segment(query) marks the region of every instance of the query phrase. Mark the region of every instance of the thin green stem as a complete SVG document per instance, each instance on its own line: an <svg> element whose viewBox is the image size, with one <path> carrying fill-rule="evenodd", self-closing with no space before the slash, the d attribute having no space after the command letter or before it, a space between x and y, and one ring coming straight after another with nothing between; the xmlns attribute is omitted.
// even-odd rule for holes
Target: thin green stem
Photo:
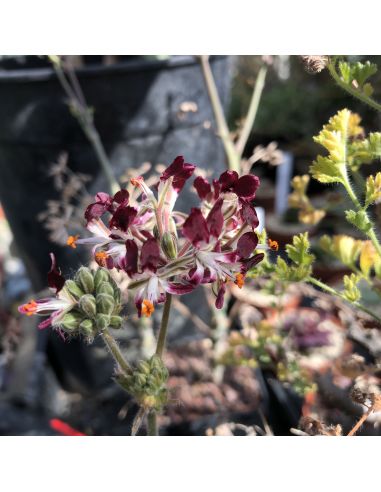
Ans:
<svg viewBox="0 0 381 492"><path fill-rule="evenodd" d="M98 132L94 124L92 114L90 108L83 102L84 100L82 93L79 96L66 77L60 61L52 61L53 67L56 73L57 77L69 100L74 110L74 115L91 144L96 155L109 186L111 192L116 193L120 188L120 187L114 176L111 164L106 153ZM79 87L78 81L73 71L72 75L75 79L76 85Z"/></svg>
<svg viewBox="0 0 381 492"><path fill-rule="evenodd" d="M165 346L166 338L167 334L170 311L172 298L172 294L167 294L166 299L164 305L161 323L159 331L157 345L156 350L156 354L161 358L162 358Z"/></svg>
<svg viewBox="0 0 381 492"><path fill-rule="evenodd" d="M265 83L266 76L267 72L267 65L263 65L260 69L257 76L249 107L242 130L236 146L237 153L240 159L241 158L255 121L260 101Z"/></svg>
<svg viewBox="0 0 381 492"><path fill-rule="evenodd" d="M350 198L358 210L366 213L366 209L361 204L355 193L352 188L347 175L344 175L342 183L346 190ZM381 257L381 245L376 235L376 233L372 224L371 229L366 233L369 238L374 246L379 256Z"/></svg>
<svg viewBox="0 0 381 492"><path fill-rule="evenodd" d="M127 374L131 374L132 370L130 366L123 356L119 348L117 343L114 338L107 328L102 331L102 336L103 340L117 363L122 371Z"/></svg>
<svg viewBox="0 0 381 492"><path fill-rule="evenodd" d="M320 281L312 277L308 277L306 280L310 283L329 293L346 301L349 302L343 294L335 289ZM352 302L351 304L358 309L364 312L372 317L381 324L381 318L375 314L369 309L365 307L365 306L358 302Z"/></svg>
<svg viewBox="0 0 381 492"><path fill-rule="evenodd" d="M371 107L377 111L381 111L381 105L365 94L357 89L349 85L342 80L336 70L336 65L335 61L331 61L327 67L332 77L339 86L353 96Z"/></svg>
<svg viewBox="0 0 381 492"><path fill-rule="evenodd" d="M156 411L155 410L151 410L148 414L147 419L147 424L148 435L151 436L158 436L157 417Z"/></svg>
<svg viewBox="0 0 381 492"><path fill-rule="evenodd" d="M229 170L240 171L240 158L233 142L231 138L221 102L217 89L212 71L209 62L209 57L205 55L199 56L200 63L206 86L217 126L218 134L222 141L228 165Z"/></svg>

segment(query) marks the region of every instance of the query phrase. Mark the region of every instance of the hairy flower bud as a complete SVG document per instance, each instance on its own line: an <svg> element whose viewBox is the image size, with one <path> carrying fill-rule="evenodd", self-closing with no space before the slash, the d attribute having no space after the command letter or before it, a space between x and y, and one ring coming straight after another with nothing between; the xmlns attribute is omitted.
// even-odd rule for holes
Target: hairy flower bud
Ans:
<svg viewBox="0 0 381 492"><path fill-rule="evenodd" d="M96 301L93 295L89 294L85 294L87 295L82 296L80 300L79 301L79 306L82 311L90 318L94 318L96 314L97 311L96 306Z"/></svg>
<svg viewBox="0 0 381 492"><path fill-rule="evenodd" d="M79 327L82 334L86 336L91 337L94 335L94 323L89 319L85 319L80 323Z"/></svg>
<svg viewBox="0 0 381 492"><path fill-rule="evenodd" d="M177 241L175 235L170 232L165 232L162 237L161 243L161 247L164 252L169 259L175 259L177 256L177 252L178 250L177 245Z"/></svg>
<svg viewBox="0 0 381 492"><path fill-rule="evenodd" d="M96 315L95 321L97 329L101 331L107 328L110 324L110 315L100 313Z"/></svg>
<svg viewBox="0 0 381 492"><path fill-rule="evenodd" d="M96 290L98 290L99 285L103 282L109 282L110 280L110 276L107 270L103 269L104 268L99 268L96 272L94 276L94 285Z"/></svg>
<svg viewBox="0 0 381 492"><path fill-rule="evenodd" d="M64 315L61 322L60 326L65 331L69 333L73 333L77 330L78 330L80 324L83 319L83 315L81 313L75 312L72 311Z"/></svg>
<svg viewBox="0 0 381 492"><path fill-rule="evenodd" d="M123 319L121 316L113 315L115 316L111 316L110 321L110 326L115 329L119 329L122 325L123 321Z"/></svg>
<svg viewBox="0 0 381 492"><path fill-rule="evenodd" d="M105 294L109 295L113 297L114 295L114 290L112 285L108 282L102 282L97 286L96 291L97 295L101 294Z"/></svg>
<svg viewBox="0 0 381 492"><path fill-rule="evenodd" d="M70 294L74 296L77 300L85 294L76 281L69 279L70 280L66 280L65 286L70 293Z"/></svg>
<svg viewBox="0 0 381 492"><path fill-rule="evenodd" d="M85 267L81 267L78 271L76 275L76 281L78 281L81 287L85 293L89 294L93 292L94 290L94 281L93 276L89 268Z"/></svg>
<svg viewBox="0 0 381 492"><path fill-rule="evenodd" d="M109 315L111 315L115 307L115 303L113 298L111 295L105 294L97 294L96 299L96 303L97 313Z"/></svg>

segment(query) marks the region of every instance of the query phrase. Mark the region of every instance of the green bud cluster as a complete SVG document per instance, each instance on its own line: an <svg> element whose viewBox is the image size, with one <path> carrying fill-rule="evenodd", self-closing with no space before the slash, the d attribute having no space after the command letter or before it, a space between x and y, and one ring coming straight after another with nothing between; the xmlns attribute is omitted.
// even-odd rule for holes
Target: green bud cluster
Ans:
<svg viewBox="0 0 381 492"><path fill-rule="evenodd" d="M79 303L74 308L64 316L60 326L67 333L73 335L77 335L81 334L91 339L107 327L116 328L120 328L123 320L120 315L121 307L121 297L119 289L107 270L102 268L93 271L86 267L81 267L77 272L73 280L66 280L65 287L68 291Z"/></svg>
<svg viewBox="0 0 381 492"><path fill-rule="evenodd" d="M135 397L138 403L145 408L159 410L167 403L167 390L166 385L168 378L168 371L159 356L155 354L148 361L141 360L133 372L129 375L121 374L116 377L116 381L128 392Z"/></svg>

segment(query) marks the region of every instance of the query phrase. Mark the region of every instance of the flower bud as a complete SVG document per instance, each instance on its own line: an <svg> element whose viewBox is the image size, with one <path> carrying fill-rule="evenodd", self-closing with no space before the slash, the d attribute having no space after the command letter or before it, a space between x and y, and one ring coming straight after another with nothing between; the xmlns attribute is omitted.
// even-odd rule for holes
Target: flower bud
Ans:
<svg viewBox="0 0 381 492"><path fill-rule="evenodd" d="M79 327L83 335L91 337L94 335L94 323L89 319L85 319L80 323Z"/></svg>
<svg viewBox="0 0 381 492"><path fill-rule="evenodd" d="M65 285L65 286L71 295L73 295L77 300L84 295L84 292L74 280L68 279L70 280L66 280Z"/></svg>
<svg viewBox="0 0 381 492"><path fill-rule="evenodd" d="M139 372L135 372L134 374L135 384L138 387L143 388L145 385L147 381L147 377L143 374Z"/></svg>
<svg viewBox="0 0 381 492"><path fill-rule="evenodd" d="M108 271L102 268L99 268L96 272L94 276L94 281L95 289L97 290L99 285L103 282L109 282L110 278Z"/></svg>
<svg viewBox="0 0 381 492"><path fill-rule="evenodd" d="M80 324L83 319L83 315L81 313L75 312L70 312L66 314L65 314L61 321L60 325L63 329L69 333L71 333L78 329Z"/></svg>
<svg viewBox="0 0 381 492"><path fill-rule="evenodd" d="M93 295L89 294L85 294L87 295L82 296L79 301L79 306L82 311L90 318L94 318L96 314L97 310L96 309L96 301Z"/></svg>
<svg viewBox="0 0 381 492"><path fill-rule="evenodd" d="M111 316L110 321L110 326L115 329L119 329L122 325L123 321L123 319L121 316L113 315L115 316Z"/></svg>
<svg viewBox="0 0 381 492"><path fill-rule="evenodd" d="M97 329L101 331L107 328L110 324L110 315L100 313L96 315L95 321Z"/></svg>
<svg viewBox="0 0 381 492"><path fill-rule="evenodd" d="M142 360L138 362L137 369L140 373L146 374L146 375L150 374L150 369L151 371L150 364L146 361Z"/></svg>
<svg viewBox="0 0 381 492"><path fill-rule="evenodd" d="M81 267L78 271L76 275L76 279L79 283L84 292L88 294L92 293L94 289L94 281L93 276L89 268L85 267Z"/></svg>
<svg viewBox="0 0 381 492"><path fill-rule="evenodd" d="M168 232L164 232L161 242L161 247L168 259L175 259L177 256L177 243L176 238L172 233Z"/></svg>
<svg viewBox="0 0 381 492"><path fill-rule="evenodd" d="M112 286L109 282L101 282L97 287L96 289L97 295L100 294L107 294L113 297L114 295L114 290Z"/></svg>
<svg viewBox="0 0 381 492"><path fill-rule="evenodd" d="M107 315L111 315L115 307L115 303L113 298L111 295L105 294L97 294L96 299L96 303L97 313L105 314Z"/></svg>

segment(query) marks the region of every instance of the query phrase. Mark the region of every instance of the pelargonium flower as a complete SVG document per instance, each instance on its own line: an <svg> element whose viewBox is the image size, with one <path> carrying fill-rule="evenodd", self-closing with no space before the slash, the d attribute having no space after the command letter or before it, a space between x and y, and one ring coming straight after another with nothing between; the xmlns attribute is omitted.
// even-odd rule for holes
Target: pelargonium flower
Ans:
<svg viewBox="0 0 381 492"><path fill-rule="evenodd" d="M52 264L50 272L48 274L48 284L51 289L56 291L55 297L44 298L36 301L32 299L27 303L19 306L18 310L19 312L28 316L35 315L39 315L44 316L49 315L49 317L38 325L39 328L46 328L50 326L54 327L59 326L65 314L71 310L77 304L77 300L73 297L65 287L65 280L56 265L56 261L52 252L51 257Z"/></svg>
<svg viewBox="0 0 381 492"><path fill-rule="evenodd" d="M258 219L253 203L259 184L259 178L251 174L240 176L234 171L226 171L210 183L204 177L195 177L194 186L200 200L200 207L193 207L188 215L174 210L176 199L195 170L195 165L186 162L182 156L178 156L161 175L156 187L149 188L142 177L130 179L138 194L134 199L123 190L112 197L104 193L98 194L95 202L88 207L85 214L88 229L95 234L93 238L75 240L76 244L93 244L93 258L107 268L116 268L125 272L130 279L129 288L135 291L135 301L139 315L151 315L155 304L164 302L168 293L180 295L193 291L199 284L211 284L216 297L216 306L221 308L228 281L242 287L247 272L263 259L264 255L256 250L270 248L275 249L276 242L266 245L259 245L255 230L258 225ZM108 226L103 222L105 214L110 214Z"/></svg>

